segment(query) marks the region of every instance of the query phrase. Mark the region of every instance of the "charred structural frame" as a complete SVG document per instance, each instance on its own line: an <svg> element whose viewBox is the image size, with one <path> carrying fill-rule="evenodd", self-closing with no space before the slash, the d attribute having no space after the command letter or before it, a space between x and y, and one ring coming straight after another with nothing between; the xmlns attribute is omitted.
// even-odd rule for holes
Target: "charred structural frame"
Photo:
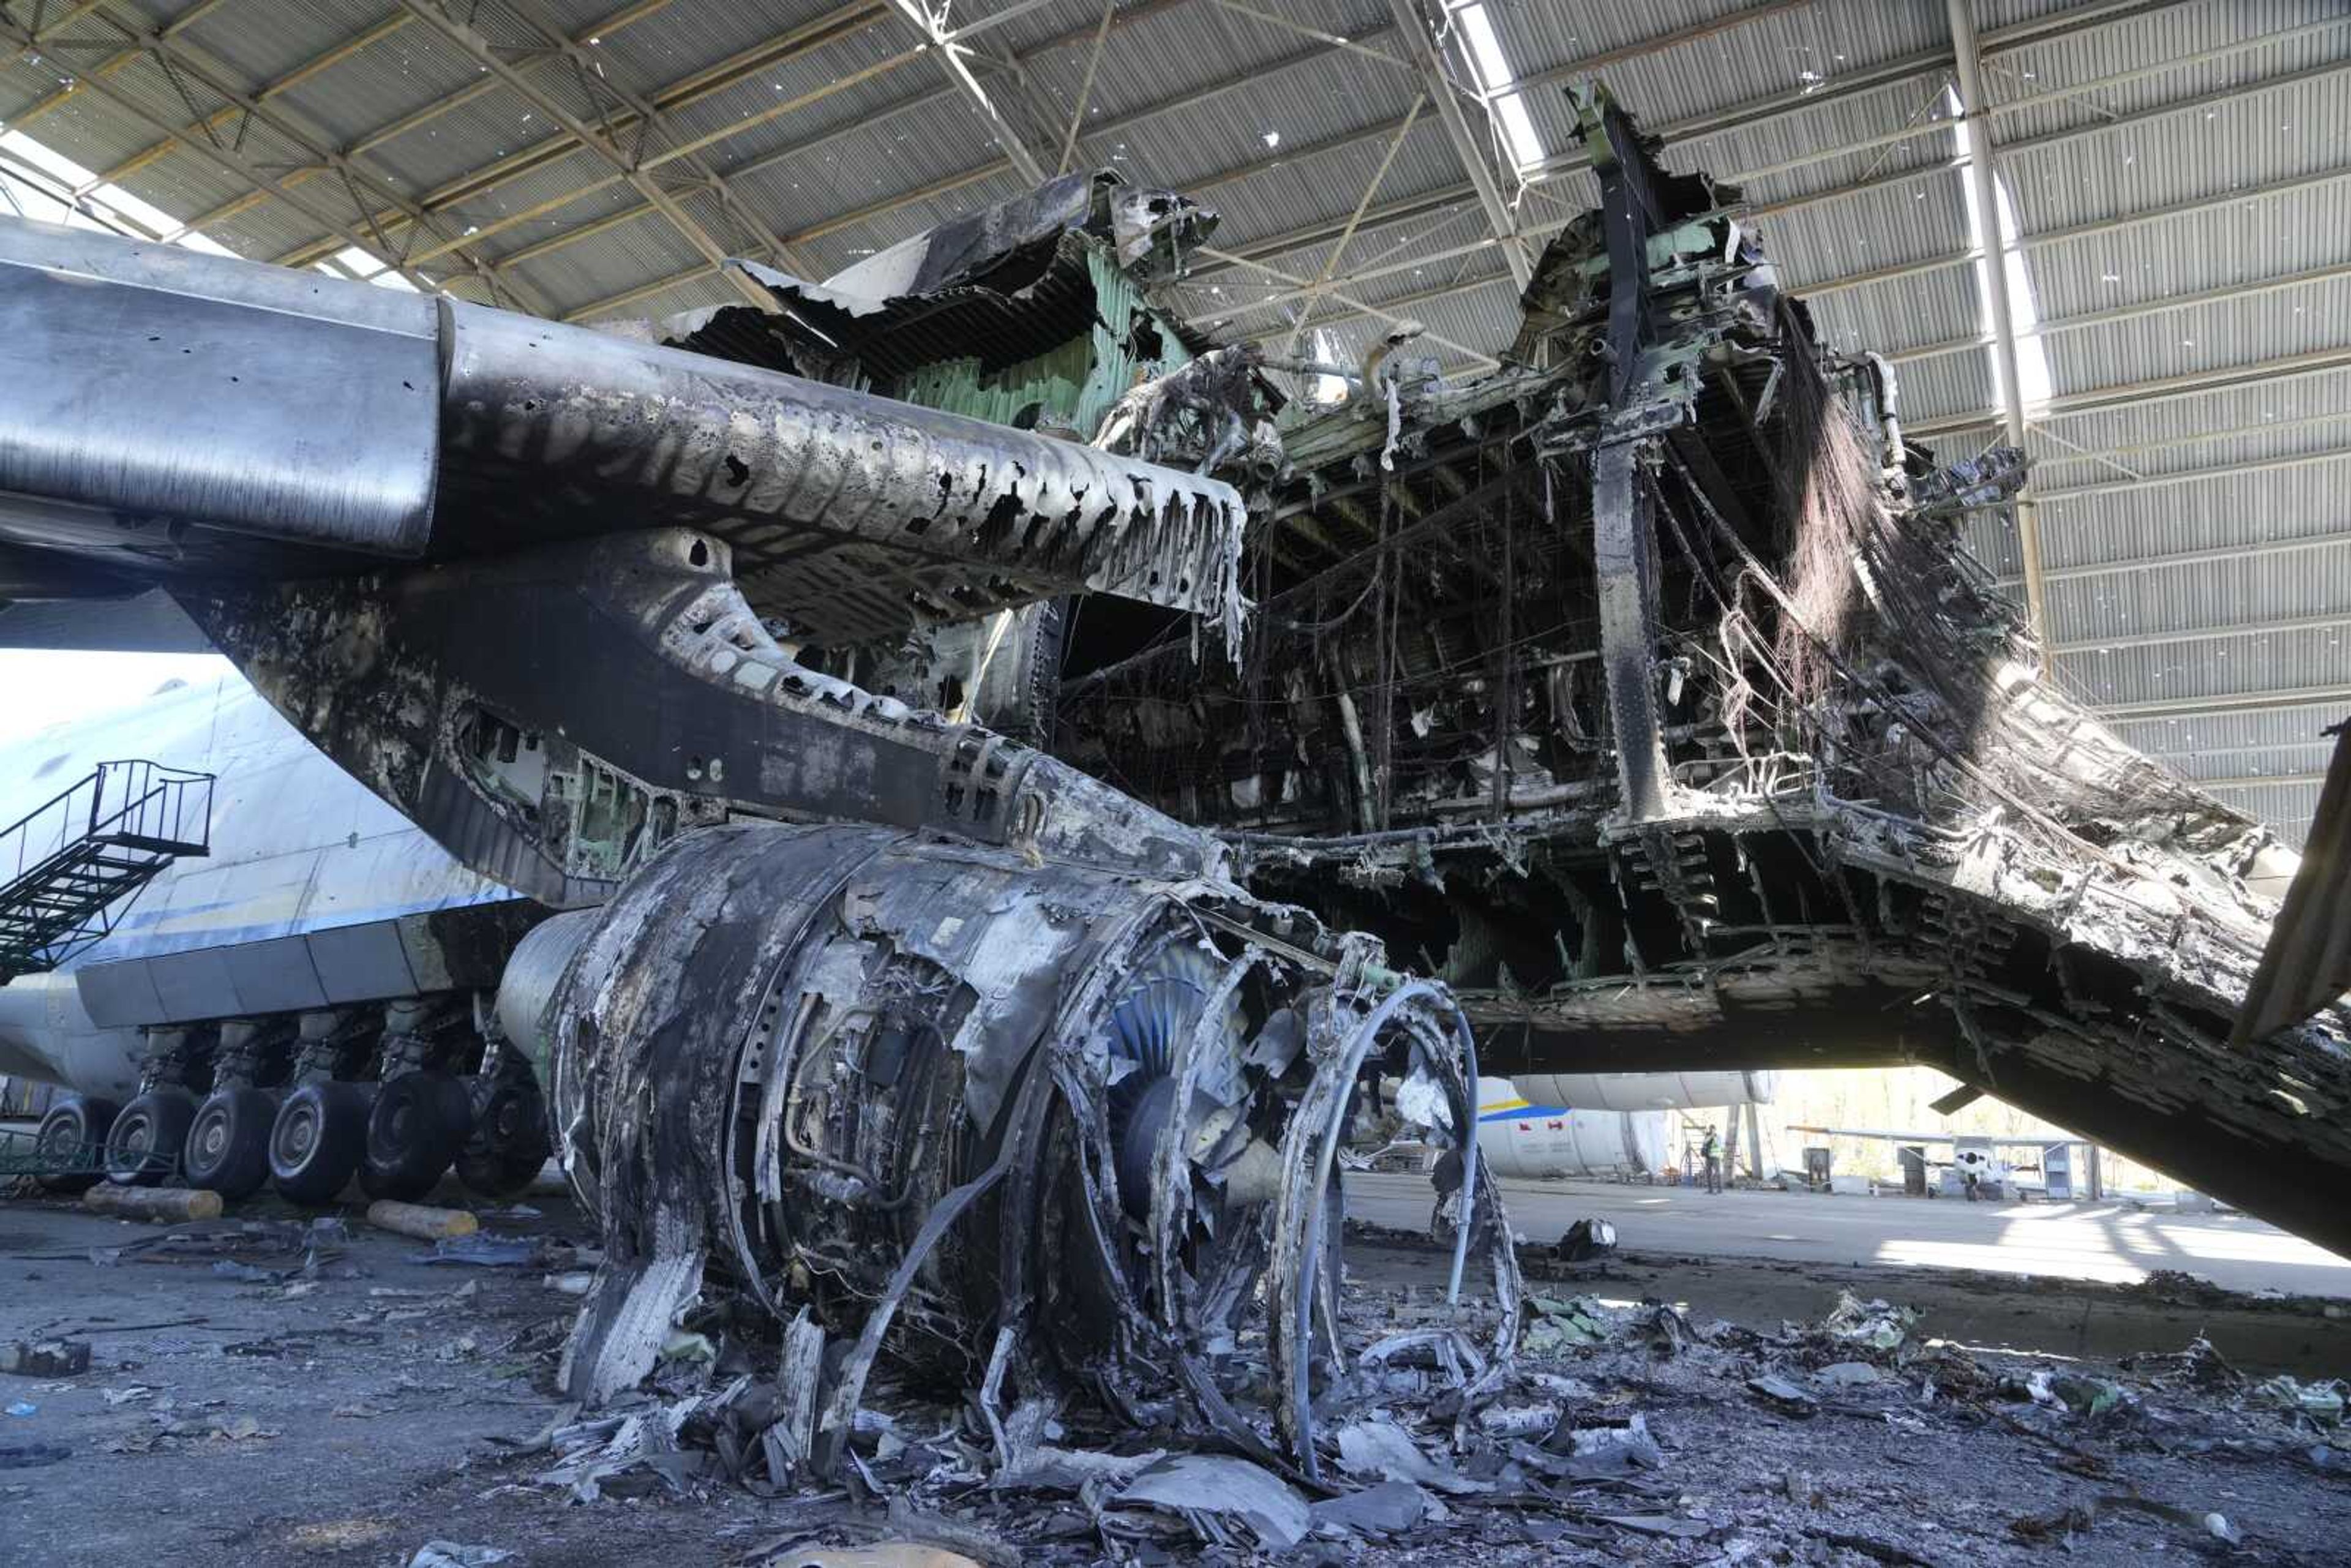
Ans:
<svg viewBox="0 0 2351 1568"><path fill-rule="evenodd" d="M470 867L519 894L435 994L354 1015L152 1022L150 1083L283 1088L276 1131L297 1163L365 1123L371 1187L429 1186L457 1147L491 1188L553 1146L607 1241L564 1375L588 1398L643 1376L684 1304L720 1275L775 1312L810 1399L777 1424L786 1464L831 1469L877 1359L961 1388L1081 1391L1140 1421L1167 1416L1311 1479L1315 1396L1341 1375L1336 1152L1372 1071L1433 1144L1468 1152L1453 1270L1490 1263L1506 1358L1519 1298L1507 1228L1474 1150L1477 1072L1928 1063L2338 1248L2351 1240L2333 1188L2351 1160L2351 1075L2335 1012L2230 1049L2282 856L2261 827L2167 775L2045 684L2015 615L1959 549L1958 522L2022 482L2013 450L1946 465L1905 438L1884 362L1834 359L1703 177L1668 174L1604 94L1577 100L1604 202L1550 244L1500 371L1448 382L1402 332L1353 367L1274 361L1180 324L1156 292L1216 222L1204 207L1103 174L1071 175L816 283L754 270L776 299L611 336L41 225L0 225L0 366L17 391L0 434L0 597L109 597L161 583L303 733ZM1348 385L1336 406L1286 399L1283 373Z"/></svg>
<svg viewBox="0 0 2351 1568"><path fill-rule="evenodd" d="M1718 187L1663 171L1619 110L1595 91L1578 107L1604 201L1550 244L1527 294L1525 326L1499 373L1449 383L1403 348L1356 382L1348 403L1285 427L1291 477L1261 494L1243 572L1259 602L1245 659L1199 669L1174 641L1069 680L1056 720L1061 754L1176 816L1221 827L1259 893L1295 899L1449 983L1477 1024L1489 1071L1928 1064L2338 1249L2351 1239L2334 1190L2351 1158L2351 1070L2337 1008L2232 1049L2227 1037L2257 960L2287 855L2261 825L2175 779L2043 679L2018 616L1959 544L1969 510L2003 507L2023 477L2021 455L2001 447L1949 466L1902 434L1894 378L1881 359L1830 357Z"/></svg>

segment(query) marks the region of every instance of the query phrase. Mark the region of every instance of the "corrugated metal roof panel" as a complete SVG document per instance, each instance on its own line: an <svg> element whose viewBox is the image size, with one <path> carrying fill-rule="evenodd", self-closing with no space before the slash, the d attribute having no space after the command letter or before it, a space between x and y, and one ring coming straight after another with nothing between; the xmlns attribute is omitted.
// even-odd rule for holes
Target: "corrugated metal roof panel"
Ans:
<svg viewBox="0 0 2351 1568"><path fill-rule="evenodd" d="M2186 634L2179 641L2060 654L2055 661L2076 689L2095 703L2171 702L2252 691L2314 688L2340 684L2351 657L2351 624L2273 632Z"/></svg>
<svg viewBox="0 0 2351 1568"><path fill-rule="evenodd" d="M202 62L225 67L238 87L250 90L266 87L367 32L385 19L384 8L367 0L277 0L270 8L269 26L257 26L234 5L218 6L172 36L172 43L196 50Z"/></svg>
<svg viewBox="0 0 2351 1568"><path fill-rule="evenodd" d="M2052 319L2288 276L2342 264L2346 256L2339 236L2351 229L2351 179L2268 197L2231 201L2156 224L2032 247L2027 261L2043 317Z"/></svg>
<svg viewBox="0 0 2351 1568"><path fill-rule="evenodd" d="M2067 642L2174 632L2197 633L2241 623L2339 613L2351 623L2351 538L2323 548L2300 550L2289 555L2255 555L2145 568L2138 571L2061 579L2047 584L2048 612L2058 636Z"/></svg>
<svg viewBox="0 0 2351 1568"><path fill-rule="evenodd" d="M2351 507L2344 498L2351 469L2325 465L2243 474L2223 473L2195 482L2073 497L2051 496L2040 504L2044 565L2055 569L2137 561L2192 551L2351 536Z"/></svg>
<svg viewBox="0 0 2351 1568"><path fill-rule="evenodd" d="M2207 786L2210 792L2225 802L2271 825L2282 841L2299 851L2304 845L2317 806L2320 784L2309 784L2226 787Z"/></svg>
<svg viewBox="0 0 2351 1568"><path fill-rule="evenodd" d="M2095 453L2107 453L2137 473L2219 466L2236 455L2253 457L2339 442L2344 430L2330 416L2351 415L2351 370L2280 379L2190 399L2121 406L2064 422L2064 438ZM2109 465L2051 443L2036 445L2040 478L2053 489L2061 484L2086 484L2122 476ZM2220 433L2241 431L2251 434L2214 440Z"/></svg>
<svg viewBox="0 0 2351 1568"><path fill-rule="evenodd" d="M2327 746L2324 732L2351 714L2351 700L2290 706L2264 711L2173 716L2147 719L2123 719L2111 726L2119 737L2134 746L2168 758L2199 758L2208 762L2274 753L2300 753L2308 747ZM2273 772L2283 769L2269 768L2261 770Z"/></svg>
<svg viewBox="0 0 2351 1568"><path fill-rule="evenodd" d="M2351 307L2351 276L2267 294L2243 297L2049 335L2043 340L2055 393L2060 396L2138 380L2167 378L2284 357L2346 342L2346 307Z"/></svg>

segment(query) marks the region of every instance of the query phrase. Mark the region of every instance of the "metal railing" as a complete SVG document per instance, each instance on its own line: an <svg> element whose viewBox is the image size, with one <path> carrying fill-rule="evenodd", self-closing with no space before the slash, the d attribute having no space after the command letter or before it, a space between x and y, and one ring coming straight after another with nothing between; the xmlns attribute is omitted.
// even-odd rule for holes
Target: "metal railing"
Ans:
<svg viewBox="0 0 2351 1568"><path fill-rule="evenodd" d="M6 864L6 883L13 884L78 843L95 841L175 854L207 854L214 775L164 768L145 759L122 759L99 763L93 771L0 832L0 864Z"/></svg>

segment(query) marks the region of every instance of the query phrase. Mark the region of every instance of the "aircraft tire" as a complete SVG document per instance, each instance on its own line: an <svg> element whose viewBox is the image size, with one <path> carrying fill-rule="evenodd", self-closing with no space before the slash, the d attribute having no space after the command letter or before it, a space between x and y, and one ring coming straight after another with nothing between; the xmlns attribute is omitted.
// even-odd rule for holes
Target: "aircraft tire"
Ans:
<svg viewBox="0 0 2351 1568"><path fill-rule="evenodd" d="M193 1097L183 1089L165 1088L141 1093L124 1105L113 1120L106 1137L106 1177L119 1186L160 1186L176 1167L197 1107Z"/></svg>
<svg viewBox="0 0 2351 1568"><path fill-rule="evenodd" d="M471 1103L463 1082L446 1072L417 1071L389 1080L380 1087L368 1119L359 1180L370 1197L413 1202L428 1194L450 1167L472 1130Z"/></svg>
<svg viewBox="0 0 2351 1568"><path fill-rule="evenodd" d="M239 1199L259 1191L270 1179L270 1145L277 1110L277 1097L259 1088L245 1086L218 1089L198 1107L188 1134L182 1160L189 1186L216 1191L225 1200Z"/></svg>
<svg viewBox="0 0 2351 1568"><path fill-rule="evenodd" d="M506 1199L524 1191L544 1166L552 1147L547 1130L544 1097L534 1082L517 1081L500 1084L493 1090L477 1120L475 1134L455 1159L457 1176L469 1191L486 1197Z"/></svg>
<svg viewBox="0 0 2351 1568"><path fill-rule="evenodd" d="M76 1094L58 1099L44 1115L35 1134L36 1148L43 1154L64 1157L68 1153L95 1145L102 1149L119 1108L111 1100ZM104 1179L100 1171L89 1170L46 1175L38 1178L41 1187L55 1194L79 1194Z"/></svg>
<svg viewBox="0 0 2351 1568"><path fill-rule="evenodd" d="M329 1081L302 1084L285 1096L272 1123L268 1145L268 1164L271 1179L279 1193L296 1204L319 1205L331 1202L350 1181L364 1154L369 1108L367 1087L357 1083Z"/></svg>

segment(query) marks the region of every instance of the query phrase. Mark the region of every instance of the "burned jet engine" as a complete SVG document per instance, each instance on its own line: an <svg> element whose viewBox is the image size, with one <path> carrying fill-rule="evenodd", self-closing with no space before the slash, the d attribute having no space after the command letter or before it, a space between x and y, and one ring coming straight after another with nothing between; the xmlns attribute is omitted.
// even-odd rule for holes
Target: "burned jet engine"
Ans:
<svg viewBox="0 0 2351 1568"><path fill-rule="evenodd" d="M1312 1474L1315 1365L1335 1354L1342 1212L1333 1156L1359 1075L1377 1067L1436 1147L1471 1148L1465 1203L1479 1199L1474 1055L1465 1020L1439 988L1385 971L1376 947L1208 879L1161 882L874 829L734 825L684 836L599 909L558 915L525 938L498 996L503 1028L538 1064L573 1190L603 1221L607 1255L567 1353L564 1375L574 1396L593 1401L640 1380L709 1270L726 1275L797 1328L842 1341L798 1458L831 1472L877 1355L950 1387L1085 1388L1130 1418L1174 1405L1227 1443L1280 1462L1260 1432L1275 1431L1300 1471ZM1477 1234L1491 1252L1501 1354L1515 1340L1516 1272L1506 1224L1458 1228L1454 1284ZM1242 1342L1262 1341L1276 1391L1269 1403Z"/></svg>

